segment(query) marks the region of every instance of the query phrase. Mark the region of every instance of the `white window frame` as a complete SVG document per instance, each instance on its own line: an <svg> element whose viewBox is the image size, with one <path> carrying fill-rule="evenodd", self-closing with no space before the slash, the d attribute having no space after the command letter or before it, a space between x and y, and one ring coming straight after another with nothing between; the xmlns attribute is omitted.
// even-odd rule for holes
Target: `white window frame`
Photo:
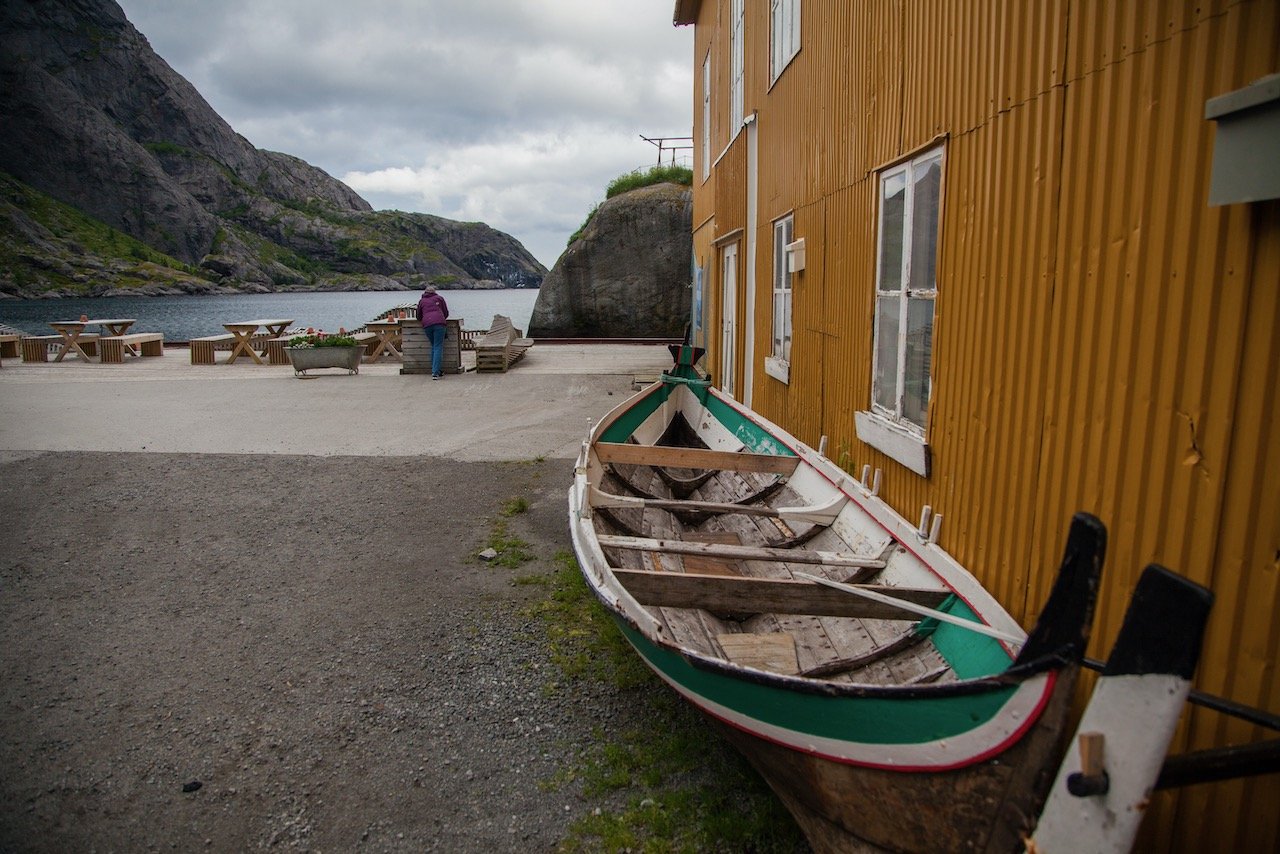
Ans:
<svg viewBox="0 0 1280 854"><path fill-rule="evenodd" d="M775 82L799 51L801 43L801 0L770 0L770 83Z"/></svg>
<svg viewBox="0 0 1280 854"><path fill-rule="evenodd" d="M793 292L794 274L791 270L787 248L794 240L794 214L788 214L774 221L773 228L772 326L771 350L765 361L765 373L784 383L789 382L790 357L793 340Z"/></svg>
<svg viewBox="0 0 1280 854"><path fill-rule="evenodd" d="M737 339L738 267L738 253L739 245L736 241L721 246L721 365L720 389L731 397L735 397Z"/></svg>
<svg viewBox="0 0 1280 854"><path fill-rule="evenodd" d="M729 119L730 139L735 138L741 128L745 112L744 87L745 64L744 35L744 0L731 0L730 23L730 58L731 62L730 75Z"/></svg>
<svg viewBox="0 0 1280 854"><path fill-rule="evenodd" d="M860 438L921 475L928 476L930 460L926 438L929 405L932 397L932 343L937 293L937 273L941 223L941 173L945 164L944 147L936 146L906 161L883 170L879 180L877 257L871 401L870 411L858 412L855 417L857 433ZM916 197L917 179L936 163L939 170L938 192L933 246L922 248L926 252L932 251L932 275L912 268L917 210ZM895 387L892 391L893 407L883 405L880 383L882 350L880 338L882 330L881 300L897 298L898 323L893 350ZM889 237L885 209L886 183L898 178L904 182L902 219L898 236L901 240L899 269L885 269L885 242ZM907 331L913 299L917 304L929 302L928 320L929 356L918 375L908 375L911 368L908 352L911 344ZM923 415L918 422L904 413L908 385L913 382L924 387ZM882 288L886 273L897 273L897 288Z"/></svg>
<svg viewBox="0 0 1280 854"><path fill-rule="evenodd" d="M711 52L708 48L702 68L702 117L701 140L701 172L703 181L709 178L711 165Z"/></svg>

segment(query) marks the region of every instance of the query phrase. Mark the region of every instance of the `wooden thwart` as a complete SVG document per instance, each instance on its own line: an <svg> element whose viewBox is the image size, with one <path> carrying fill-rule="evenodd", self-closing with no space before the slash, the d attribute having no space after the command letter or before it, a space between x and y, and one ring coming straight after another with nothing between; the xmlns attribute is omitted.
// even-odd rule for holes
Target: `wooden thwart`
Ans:
<svg viewBox="0 0 1280 854"><path fill-rule="evenodd" d="M743 560L758 560L820 565L832 567L861 567L884 568L885 562L881 558L861 557L847 553L696 542L611 535L600 535L598 539L600 546L635 551L650 551L674 554L707 556Z"/></svg>
<svg viewBox="0 0 1280 854"><path fill-rule="evenodd" d="M680 499L644 498L604 492L592 486L592 507L649 508L682 511L698 511L715 514L734 513L776 518L780 516L779 510L768 506Z"/></svg>
<svg viewBox="0 0 1280 854"><path fill-rule="evenodd" d="M782 519L788 521L806 521L816 525L827 526L833 522L848 501L847 495L837 493L826 504L785 507L773 507L742 502L717 502L688 499L671 499L652 497L634 497L605 492L591 485L592 506L603 508L615 507L624 508L653 508L676 512L691 512L717 515L730 514L748 515Z"/></svg>
<svg viewBox="0 0 1280 854"><path fill-rule="evenodd" d="M614 569L613 574L641 604L650 606L703 609L714 613L784 613L858 618L916 620L918 615L891 605L849 596L837 590L808 582L785 579L769 579ZM936 607L948 596L947 591L896 587L866 586L871 590L911 604Z"/></svg>
<svg viewBox="0 0 1280 854"><path fill-rule="evenodd" d="M789 475L794 471L799 462L799 457L717 451L702 449L603 442L597 442L594 447L601 462L697 469L709 469L762 472Z"/></svg>

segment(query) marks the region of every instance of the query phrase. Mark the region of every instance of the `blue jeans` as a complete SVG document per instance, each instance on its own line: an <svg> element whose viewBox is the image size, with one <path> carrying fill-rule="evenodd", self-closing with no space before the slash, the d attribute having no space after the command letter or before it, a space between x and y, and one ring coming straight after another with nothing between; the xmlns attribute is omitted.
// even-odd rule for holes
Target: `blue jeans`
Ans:
<svg viewBox="0 0 1280 854"><path fill-rule="evenodd" d="M431 345L431 371L433 376L440 376L442 372L443 345L446 333L446 326L442 324L434 324L423 328Z"/></svg>

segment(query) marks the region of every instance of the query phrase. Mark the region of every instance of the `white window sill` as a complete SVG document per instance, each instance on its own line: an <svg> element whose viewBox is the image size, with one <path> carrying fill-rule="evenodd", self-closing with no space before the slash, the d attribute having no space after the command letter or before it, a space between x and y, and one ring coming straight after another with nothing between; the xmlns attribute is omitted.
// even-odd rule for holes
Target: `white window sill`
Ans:
<svg viewBox="0 0 1280 854"><path fill-rule="evenodd" d="M789 384L789 363L780 360L772 356L768 356L765 360L765 371L767 375L776 379L785 384Z"/></svg>
<svg viewBox="0 0 1280 854"><path fill-rule="evenodd" d="M857 411L855 415L855 425L857 437L919 475L928 478L930 467L930 448L923 438L896 425L891 421L873 412Z"/></svg>

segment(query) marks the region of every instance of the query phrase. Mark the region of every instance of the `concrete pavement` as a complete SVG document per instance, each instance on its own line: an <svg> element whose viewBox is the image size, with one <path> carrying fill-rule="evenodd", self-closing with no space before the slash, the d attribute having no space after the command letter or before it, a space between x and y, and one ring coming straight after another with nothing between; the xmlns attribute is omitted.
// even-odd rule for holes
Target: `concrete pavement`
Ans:
<svg viewBox="0 0 1280 854"><path fill-rule="evenodd" d="M467 461L572 458L592 423L631 394L636 377L651 377L672 364L665 344L537 344L510 372L452 375L433 382L429 375L400 375L398 362L363 365L358 376L330 369L299 380L288 366L255 365L242 359L233 365L192 366L186 349L167 348L164 357L132 359L118 365L77 362L30 364L7 358L0 370L0 452L6 459L42 451L121 451L130 452L337 455L385 457L428 455ZM473 364L473 354L464 353L464 364Z"/></svg>

